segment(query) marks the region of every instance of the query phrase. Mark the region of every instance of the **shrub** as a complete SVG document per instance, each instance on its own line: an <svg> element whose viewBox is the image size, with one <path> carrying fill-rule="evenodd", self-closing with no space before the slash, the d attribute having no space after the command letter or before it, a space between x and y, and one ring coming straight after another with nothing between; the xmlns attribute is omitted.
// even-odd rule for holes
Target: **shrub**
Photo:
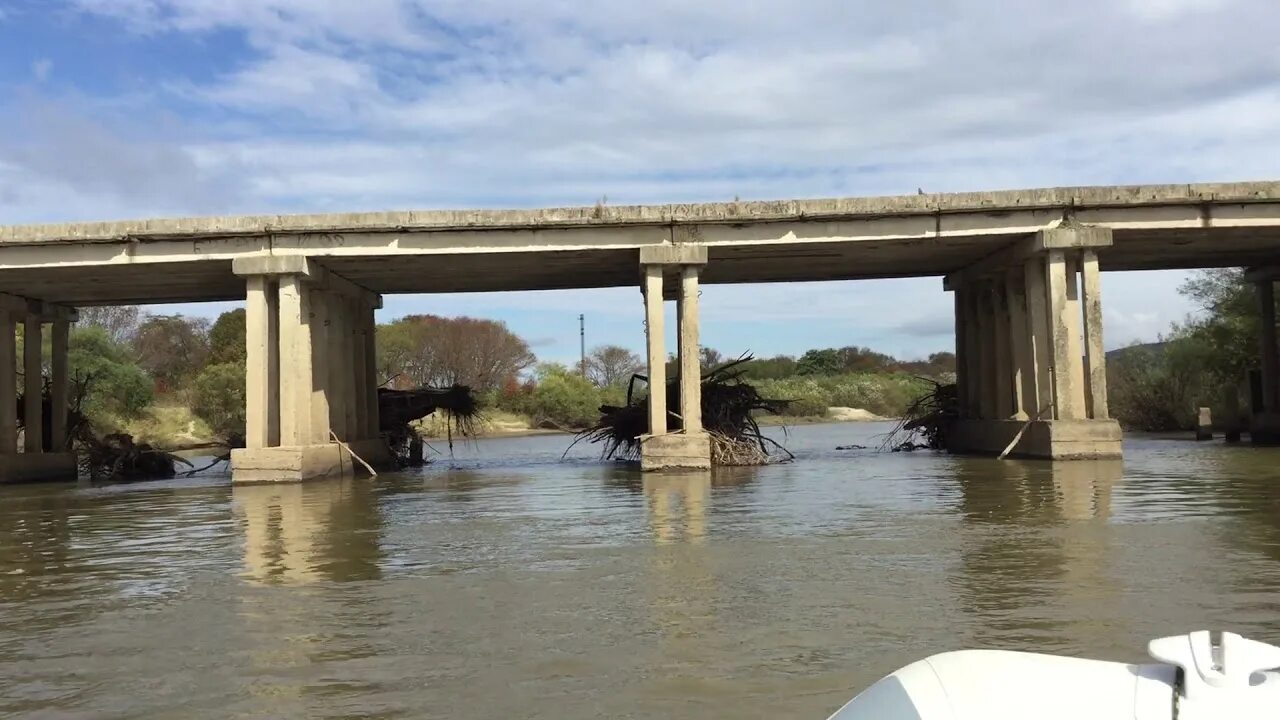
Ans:
<svg viewBox="0 0 1280 720"><path fill-rule="evenodd" d="M245 410L246 402L245 365L234 362L210 365L203 369L193 381L189 390L189 399L193 414L203 420L215 434L225 438L234 435L242 435L245 431Z"/></svg>

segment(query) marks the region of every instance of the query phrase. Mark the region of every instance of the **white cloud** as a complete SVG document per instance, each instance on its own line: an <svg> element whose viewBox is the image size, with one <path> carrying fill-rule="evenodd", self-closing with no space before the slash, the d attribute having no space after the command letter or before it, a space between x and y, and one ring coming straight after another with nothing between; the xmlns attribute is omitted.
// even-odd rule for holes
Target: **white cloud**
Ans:
<svg viewBox="0 0 1280 720"><path fill-rule="evenodd" d="M33 77L37 82L42 83L47 80L53 68L53 62L47 58L43 58L35 61L31 64L31 72Z"/></svg>

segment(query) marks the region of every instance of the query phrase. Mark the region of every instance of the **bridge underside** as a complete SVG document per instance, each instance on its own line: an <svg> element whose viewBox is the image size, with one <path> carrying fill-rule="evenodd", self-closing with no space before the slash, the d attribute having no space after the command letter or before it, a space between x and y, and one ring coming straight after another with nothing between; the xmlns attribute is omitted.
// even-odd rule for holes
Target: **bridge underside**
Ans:
<svg viewBox="0 0 1280 720"><path fill-rule="evenodd" d="M961 420L951 437L953 450L1055 458L1118 456L1119 430L1107 416L1099 272L1241 266L1272 269L1259 283L1259 298L1269 298L1280 259L1280 182L1087 188L809 201L557 209L526 211L424 212L211 218L0 227L0 319L34 333L47 321L61 338L73 307L248 299L249 448L238 454L237 478L254 482L353 473L353 458L334 449L333 438L364 449L378 436L370 354L372 313L384 294L637 287L644 289L650 371L656 382L667 358L660 331L663 300L677 297L681 359L697 358L699 284L794 282L940 276L955 294ZM680 407L654 413L642 445L645 467L706 467L710 453L698 419L697 381L682 383ZM1273 320L1263 339L1259 418L1280 417L1280 380ZM14 455L10 393L0 374L0 455ZM698 378L696 364L682 365L681 377ZM41 357L24 358L38 380ZM0 476L19 459L0 457Z"/></svg>
<svg viewBox="0 0 1280 720"><path fill-rule="evenodd" d="M357 253L298 253L320 258L327 269L371 291L384 294L546 290L635 286L637 246L607 249L541 249L537 247L496 252L399 252L390 238L382 249L372 240ZM951 274L1032 237L1034 233L957 236L944 239L916 238L708 246L708 263L701 282L709 284L796 282L935 276ZM232 272L232 254L202 260L153 258L133 259L119 252L97 262L69 260L69 264L32 264L19 267L0 267L0 292L71 306L244 300L244 281ZM1114 230L1115 244L1100 257L1102 271L1200 268L1265 265L1280 259L1280 229L1218 228L1209 230Z"/></svg>

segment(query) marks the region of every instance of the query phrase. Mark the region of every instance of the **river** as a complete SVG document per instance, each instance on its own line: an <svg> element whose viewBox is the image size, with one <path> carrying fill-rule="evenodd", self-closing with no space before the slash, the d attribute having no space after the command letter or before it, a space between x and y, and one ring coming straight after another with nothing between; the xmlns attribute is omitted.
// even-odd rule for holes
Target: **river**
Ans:
<svg viewBox="0 0 1280 720"><path fill-rule="evenodd" d="M883 424L796 427L787 442L799 458L786 466L650 478L597 460L589 446L559 460L567 441L558 435L467 443L423 470L366 480L231 488L225 476L117 486L13 486L0 488L0 715L70 718L404 717L409 718L823 718L866 684L916 658L953 648L1000 647L1140 661L1148 638L1202 628L1234 630L1266 641L1280 642L1280 451L1142 438L1126 441L1126 462L1049 464L835 449L837 445L872 445Z"/></svg>

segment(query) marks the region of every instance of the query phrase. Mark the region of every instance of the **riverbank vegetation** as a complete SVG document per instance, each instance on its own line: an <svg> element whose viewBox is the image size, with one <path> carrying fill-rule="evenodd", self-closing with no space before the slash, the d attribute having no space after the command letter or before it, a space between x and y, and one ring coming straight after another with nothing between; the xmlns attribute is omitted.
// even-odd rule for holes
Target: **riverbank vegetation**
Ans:
<svg viewBox="0 0 1280 720"><path fill-rule="evenodd" d="M73 376L87 381L84 411L99 437L125 432L137 442L167 449L218 442L234 445L242 441L244 426L245 311L232 310L211 321L179 315L145 315L137 307L85 308L72 334L70 361ZM599 424L601 406L626 406L628 383L644 366L639 354L619 346L599 346L589 353L584 367L538 361L527 342L496 320L413 315L377 326L378 378L387 390L469 387L479 406L468 427L480 435L545 431L576 432ZM856 408L884 417L898 417L932 386L924 377L948 381L954 380L954 355L940 352L924 360L904 361L863 347L813 349L800 355L749 359L735 365L734 374L764 398L788 401L752 411L753 422L805 422L827 418L828 408ZM700 360L705 373L736 358L704 347ZM441 420L428 416L413 427L428 437L449 434ZM677 376L674 356L667 367L669 379Z"/></svg>
<svg viewBox="0 0 1280 720"><path fill-rule="evenodd" d="M1110 412L1127 429L1149 431L1187 431L1195 426L1197 407L1210 407L1219 424L1240 423L1242 418L1228 416L1248 413L1248 372L1259 365L1260 311L1254 289L1240 269L1227 268L1194 271L1179 290L1197 304L1198 313L1173 326L1160 342L1130 347L1108 353L1108 384Z"/></svg>

